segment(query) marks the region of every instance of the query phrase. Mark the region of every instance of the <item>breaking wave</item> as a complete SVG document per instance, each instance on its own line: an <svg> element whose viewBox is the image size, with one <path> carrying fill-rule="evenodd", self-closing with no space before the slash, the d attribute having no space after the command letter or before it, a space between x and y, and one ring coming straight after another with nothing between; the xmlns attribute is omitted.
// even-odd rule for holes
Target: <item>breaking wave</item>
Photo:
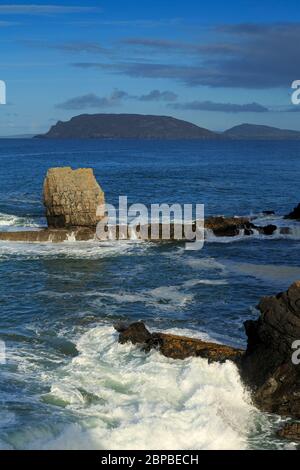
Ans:
<svg viewBox="0 0 300 470"><path fill-rule="evenodd" d="M15 229L36 228L40 227L44 225L44 219L42 218L24 217L20 217L15 215L3 213L0 212L0 228L2 231L8 229L14 228Z"/></svg>
<svg viewBox="0 0 300 470"><path fill-rule="evenodd" d="M267 438L271 431L271 424L267 417L258 412L251 404L249 397L242 385L235 365L229 361L224 364L208 364L206 360L199 358L192 358L181 361L166 358L155 351L146 354L134 346L118 344L116 335L111 327L104 325L93 328L79 338L76 345L79 355L53 373L44 372L43 378L49 385L49 392L41 397L43 402L66 409L76 417L76 423L67 424L62 430L47 427L38 437L38 432L31 431L35 437L34 442L28 442L29 432L24 428L23 437L27 442L23 442L18 434L18 445L27 448L60 449L240 449L251 448L251 441L258 434Z"/></svg>

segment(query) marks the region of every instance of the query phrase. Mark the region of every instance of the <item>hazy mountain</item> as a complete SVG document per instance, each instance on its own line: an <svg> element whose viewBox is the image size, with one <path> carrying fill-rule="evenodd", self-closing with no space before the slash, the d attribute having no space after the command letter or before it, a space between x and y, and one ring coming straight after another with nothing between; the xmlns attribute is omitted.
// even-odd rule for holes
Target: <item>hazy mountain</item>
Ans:
<svg viewBox="0 0 300 470"><path fill-rule="evenodd" d="M287 140L300 139L300 132L291 130L279 129L279 128L262 125L245 124L241 124L225 131L223 135L232 139L271 140Z"/></svg>

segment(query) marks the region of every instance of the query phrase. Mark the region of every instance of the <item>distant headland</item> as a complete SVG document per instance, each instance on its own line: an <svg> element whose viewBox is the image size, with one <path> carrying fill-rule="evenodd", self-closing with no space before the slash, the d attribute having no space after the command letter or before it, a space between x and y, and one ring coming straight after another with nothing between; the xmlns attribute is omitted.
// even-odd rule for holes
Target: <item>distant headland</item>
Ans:
<svg viewBox="0 0 300 470"><path fill-rule="evenodd" d="M268 126L248 124L243 124L229 129L222 133L215 132L186 121L167 116L146 115L136 114L82 114L71 118L70 120L65 122L59 121L54 125L50 129L47 133L35 136L35 138L56 139L149 139L171 140L175 139L198 140L300 140L300 132L296 131L280 129Z"/></svg>

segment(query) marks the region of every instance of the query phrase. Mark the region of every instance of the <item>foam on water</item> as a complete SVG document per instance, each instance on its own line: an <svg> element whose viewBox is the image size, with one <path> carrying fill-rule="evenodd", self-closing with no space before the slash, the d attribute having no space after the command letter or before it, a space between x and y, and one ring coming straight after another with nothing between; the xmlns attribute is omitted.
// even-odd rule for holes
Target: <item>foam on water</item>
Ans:
<svg viewBox="0 0 300 470"><path fill-rule="evenodd" d="M50 258L55 259L61 257L79 259L99 259L104 257L125 254L130 254L137 247L141 250L146 250L149 245L147 242L143 243L137 242L131 240L127 241L104 242L92 241L88 242L74 241L71 236L68 240L62 243L54 243L50 242L44 243L3 242L0 242L0 259L13 256L24 259L29 259Z"/></svg>
<svg viewBox="0 0 300 470"><path fill-rule="evenodd" d="M66 426L57 436L57 429L33 441L21 444L28 448L63 449L242 449L250 447L248 437L254 433L259 412L254 409L241 383L236 367L230 361L223 364L208 364L206 360L199 358L193 358L182 361L165 358L156 351L146 354L134 346L118 344L116 335L111 327L103 325L92 329L80 337L76 345L80 354L51 375L45 371L40 379L49 383L50 391L42 399L54 404L58 403L77 416L77 422ZM264 419L259 431L269 426ZM28 433L24 430L24 438L28 439Z"/></svg>
<svg viewBox="0 0 300 470"><path fill-rule="evenodd" d="M140 302L158 309L167 311L169 310L174 311L184 307L193 301L193 294L189 293L184 289L185 285L180 285L178 286L163 286L153 289L144 290L139 292L132 293L124 291L120 291L117 293L108 292L106 291L89 294L86 294L98 297L94 301L95 305L101 304L101 298L110 298L115 302L122 304L127 303L135 303Z"/></svg>
<svg viewBox="0 0 300 470"><path fill-rule="evenodd" d="M0 212L0 227L2 231L9 230L13 228L17 229L24 228L36 228L40 226L41 225L41 221L40 220L36 220L30 217L19 217L15 215L3 213Z"/></svg>

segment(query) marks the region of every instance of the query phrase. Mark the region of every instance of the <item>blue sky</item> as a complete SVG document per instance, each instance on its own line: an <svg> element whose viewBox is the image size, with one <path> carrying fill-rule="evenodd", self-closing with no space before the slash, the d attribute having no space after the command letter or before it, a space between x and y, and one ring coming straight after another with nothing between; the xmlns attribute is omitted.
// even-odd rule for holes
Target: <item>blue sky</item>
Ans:
<svg viewBox="0 0 300 470"><path fill-rule="evenodd" d="M1 52L0 79L6 82L8 104L0 106L0 136L44 132L58 120L66 120L75 115L85 113L135 113L171 115L211 129L222 130L243 122L263 124L300 130L300 107L291 106L291 82L300 78L300 9L296 1L192 1L120 0L43 2L0 2L0 34Z"/></svg>

